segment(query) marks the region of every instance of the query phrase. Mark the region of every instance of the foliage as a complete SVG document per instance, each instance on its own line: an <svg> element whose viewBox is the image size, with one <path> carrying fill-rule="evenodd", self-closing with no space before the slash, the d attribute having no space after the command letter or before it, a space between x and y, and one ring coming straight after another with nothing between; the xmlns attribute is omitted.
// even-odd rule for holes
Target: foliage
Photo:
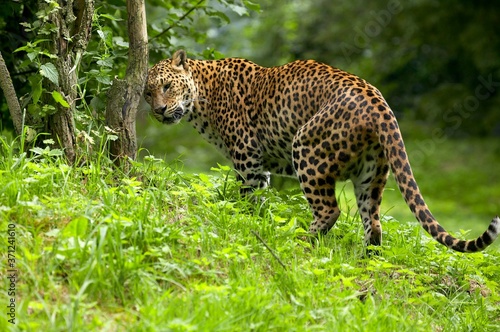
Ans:
<svg viewBox="0 0 500 332"><path fill-rule="evenodd" d="M424 234L419 225L400 223L390 219L384 221L384 244L379 256L366 257L361 242L363 231L357 215L344 214L331 233L312 245L303 238L311 216L299 190L276 192L272 190L258 191L258 201L239 198L237 183L229 167L220 166L208 174L189 174L181 172L150 155L129 174L122 174L112 168L112 162L101 154L81 167L70 167L63 162L61 150L33 150L33 156L18 155L9 143L0 139L0 164L0 228L7 229L9 224L15 224L16 262L20 277L16 285L17 298L16 326L0 319L1 330L63 330L80 331L103 330L231 331L248 330L338 330L346 326L359 331L382 330L420 331L461 329L468 330L495 331L500 327L499 295L500 255L495 247L483 253L468 255L450 252ZM1 292L0 303L8 301L6 292ZM1 232L1 243L7 243L7 234ZM1 255L2 262L6 262L5 249ZM349 205L343 205L342 209L349 213Z"/></svg>
<svg viewBox="0 0 500 332"><path fill-rule="evenodd" d="M0 48L10 73L14 80L14 84L19 97L26 93L29 90L22 87L27 84L27 75L18 75L19 71L14 69L22 63L23 59L13 52L17 48L22 46L33 37L18 23L27 20L34 20L37 0L27 0L22 2L8 1L2 4L2 9L0 12L0 38L2 41ZM0 100L0 130L12 129L12 121L7 106L2 97Z"/></svg>
<svg viewBox="0 0 500 332"><path fill-rule="evenodd" d="M29 97L23 100L23 104L27 107L28 113L36 119L39 119L55 112L56 108L52 105L47 103L42 103L41 96L44 94L50 93L55 101L69 106L60 93L56 91L47 91L44 87L44 78L51 82L56 86L59 86L59 74L54 64L44 60L47 59L54 59L58 57L44 47L50 40L50 36L54 33L57 28L54 23L50 21L49 16L54 12L61 9L56 1L51 0L46 2L48 3L36 13L36 20L31 23L23 22L21 24L27 33L32 33L36 36L33 42L29 42L24 46L17 48L14 53L25 51L27 59L17 67L22 70L32 67L34 71L28 78L29 83L31 90Z"/></svg>
<svg viewBox="0 0 500 332"><path fill-rule="evenodd" d="M122 0L97 1L94 15L92 36L86 51L82 56L79 66L73 69L78 71L80 79L77 87L79 96L74 114L78 132L83 131L97 139L102 131L106 94L115 76L123 77L126 69L128 50L126 23L126 2ZM6 53L15 52L22 61L11 58L6 59L11 70L14 74L18 95L24 96L23 101L30 115L36 119L55 112L54 106L43 102L40 97L44 94L51 94L55 102L64 105L65 101L63 97L45 89L44 79L58 85L59 74L54 66L43 59L55 57L46 48L47 37L55 27L48 19L49 13L60 9L56 0L46 0L46 5L37 10L35 0L22 5L13 5L13 12L17 14L28 12L26 21L21 21L24 45L19 45L19 40L12 38L13 32L7 31L7 23L3 32L9 36L9 43L2 45L2 51ZM179 44L179 40L190 39L194 42L201 42L206 34L202 29L191 24L195 20L210 20L211 24L226 24L230 21L225 13L226 9L236 12L240 15L248 15L249 10L258 10L259 6L247 0L217 0L209 1L192 0L188 1L147 1L148 23L148 31L151 43L151 61L155 62L169 55L173 44ZM200 53L207 57L212 57L219 54L213 50L201 49ZM0 16L0 22L10 22L11 16ZM12 126L5 122L6 127L1 129L8 129ZM15 75L22 70L27 74ZM9 113L2 109L3 117Z"/></svg>
<svg viewBox="0 0 500 332"><path fill-rule="evenodd" d="M177 48L185 48L196 55L200 55L205 58L214 58L221 57L222 54L212 48L205 46L208 35L207 30L231 23L230 13L235 13L237 17L248 16L251 11L258 11L260 7L259 5L247 0L215 0L207 1L203 0L177 1L161 1L156 0L147 3L149 30L148 30L151 52L150 60L153 63L170 56Z"/></svg>

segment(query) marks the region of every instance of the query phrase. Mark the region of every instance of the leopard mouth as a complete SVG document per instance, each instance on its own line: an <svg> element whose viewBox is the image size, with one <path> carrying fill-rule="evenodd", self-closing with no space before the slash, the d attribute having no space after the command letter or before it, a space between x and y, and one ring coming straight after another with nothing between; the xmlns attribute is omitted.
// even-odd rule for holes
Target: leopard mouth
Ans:
<svg viewBox="0 0 500 332"><path fill-rule="evenodd" d="M165 117L163 122L169 124L173 123L177 123L180 121L184 114L184 109L181 107L177 107L174 111L169 117Z"/></svg>
<svg viewBox="0 0 500 332"><path fill-rule="evenodd" d="M160 113L158 111L155 115L155 116L161 123L166 124L174 124L179 122L183 116L184 116L185 112L183 108L179 106L173 112L169 114L163 110L162 111L164 112Z"/></svg>

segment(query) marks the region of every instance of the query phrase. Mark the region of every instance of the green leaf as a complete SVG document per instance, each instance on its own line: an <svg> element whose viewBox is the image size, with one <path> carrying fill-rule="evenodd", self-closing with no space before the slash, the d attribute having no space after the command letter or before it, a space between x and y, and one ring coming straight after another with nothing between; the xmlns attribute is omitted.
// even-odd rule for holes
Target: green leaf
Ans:
<svg viewBox="0 0 500 332"><path fill-rule="evenodd" d="M227 15L222 12L216 11L207 11L207 15L208 14L211 16L220 18L224 23L230 23L230 19Z"/></svg>
<svg viewBox="0 0 500 332"><path fill-rule="evenodd" d="M14 53L21 51L28 51L32 49L32 46L29 42L27 45L20 47L15 50L14 49Z"/></svg>
<svg viewBox="0 0 500 332"><path fill-rule="evenodd" d="M64 107L68 108L71 106L68 103L61 94L57 91L53 91L52 94L53 99L58 103L62 105Z"/></svg>
<svg viewBox="0 0 500 332"><path fill-rule="evenodd" d="M44 153L44 149L43 149L39 147L33 147L35 148L31 148L30 151L38 155L43 155Z"/></svg>
<svg viewBox="0 0 500 332"><path fill-rule="evenodd" d="M123 19L115 17L109 14L101 14L98 16L103 17L109 19L113 21L123 21Z"/></svg>
<svg viewBox="0 0 500 332"><path fill-rule="evenodd" d="M113 68L113 63L112 59L109 58L105 59L103 58L98 60L97 63L99 66L105 66L103 67Z"/></svg>
<svg viewBox="0 0 500 332"><path fill-rule="evenodd" d="M47 139L43 140L43 143L47 145L54 145L55 143L55 141L54 140L50 138L51 139Z"/></svg>
<svg viewBox="0 0 500 332"><path fill-rule="evenodd" d="M61 156L63 155L63 151L60 149L50 149L48 153L49 156Z"/></svg>
<svg viewBox="0 0 500 332"><path fill-rule="evenodd" d="M39 75L33 75L28 78L28 80L29 80L32 92L31 92L33 103L33 104L37 104L41 96L43 90L42 85L42 77Z"/></svg>
<svg viewBox="0 0 500 332"><path fill-rule="evenodd" d="M28 29L32 28L31 27L31 24L27 22L22 22L18 24Z"/></svg>
<svg viewBox="0 0 500 332"><path fill-rule="evenodd" d="M100 75L96 76L96 80L100 83L107 85L111 85L112 84L112 80L110 76L105 73L100 73L98 74Z"/></svg>
<svg viewBox="0 0 500 332"><path fill-rule="evenodd" d="M101 40L105 42L107 46L111 47L113 46L112 41L113 35L113 31L108 27L102 27L102 28L97 30L97 33Z"/></svg>
<svg viewBox="0 0 500 332"><path fill-rule="evenodd" d="M59 82L58 77L59 75L56 67L51 63L45 63L47 64L42 64L40 68L40 74L48 79L57 86L59 86Z"/></svg>
<svg viewBox="0 0 500 332"><path fill-rule="evenodd" d="M231 4L229 4L228 7L233 11L237 13L237 14L241 16L248 15L248 9L242 6Z"/></svg>
<svg viewBox="0 0 500 332"><path fill-rule="evenodd" d="M122 37L113 37L113 40L117 46L128 48L129 47L129 43L125 41L124 41Z"/></svg>
<svg viewBox="0 0 500 332"><path fill-rule="evenodd" d="M47 56L49 58L53 59L57 59L58 57L58 56L47 51L40 51L39 54Z"/></svg>
<svg viewBox="0 0 500 332"><path fill-rule="evenodd" d="M38 56L39 52L38 50L34 50L36 51L31 51L27 53L27 55L31 62L33 62L36 58ZM37 47L36 49L38 49Z"/></svg>
<svg viewBox="0 0 500 332"><path fill-rule="evenodd" d="M244 0L243 2L248 9L249 7L249 9L257 12L260 11L260 5L247 0L246 1Z"/></svg>
<svg viewBox="0 0 500 332"><path fill-rule="evenodd" d="M68 224L66 226L63 230L63 236L68 237L76 237L83 238L85 235L88 225L88 220L87 218L83 216L79 216L74 219Z"/></svg>
<svg viewBox="0 0 500 332"><path fill-rule="evenodd" d="M38 45L40 43L45 42L49 42L52 40L48 39L39 39L35 40L32 44L34 45Z"/></svg>
<svg viewBox="0 0 500 332"><path fill-rule="evenodd" d="M44 104L41 109L40 114L41 116L45 116L49 115L54 114L57 112L56 108L52 105L48 104Z"/></svg>

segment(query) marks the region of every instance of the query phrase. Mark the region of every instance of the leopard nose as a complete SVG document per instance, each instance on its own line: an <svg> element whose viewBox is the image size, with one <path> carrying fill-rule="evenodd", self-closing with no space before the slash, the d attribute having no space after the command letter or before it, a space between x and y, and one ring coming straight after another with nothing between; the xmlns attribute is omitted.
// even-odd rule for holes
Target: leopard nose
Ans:
<svg viewBox="0 0 500 332"><path fill-rule="evenodd" d="M164 114L166 110L166 106L161 107L157 108L153 111L156 113L162 115Z"/></svg>

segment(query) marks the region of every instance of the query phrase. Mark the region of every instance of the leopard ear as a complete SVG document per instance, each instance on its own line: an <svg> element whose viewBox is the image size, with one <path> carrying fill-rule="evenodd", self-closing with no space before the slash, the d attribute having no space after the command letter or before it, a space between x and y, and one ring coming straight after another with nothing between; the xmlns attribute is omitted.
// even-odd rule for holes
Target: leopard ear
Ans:
<svg viewBox="0 0 500 332"><path fill-rule="evenodd" d="M183 50L177 50L172 57L172 68L175 70L180 71L184 70L187 71L189 70L189 66L187 62L187 56L185 51Z"/></svg>

